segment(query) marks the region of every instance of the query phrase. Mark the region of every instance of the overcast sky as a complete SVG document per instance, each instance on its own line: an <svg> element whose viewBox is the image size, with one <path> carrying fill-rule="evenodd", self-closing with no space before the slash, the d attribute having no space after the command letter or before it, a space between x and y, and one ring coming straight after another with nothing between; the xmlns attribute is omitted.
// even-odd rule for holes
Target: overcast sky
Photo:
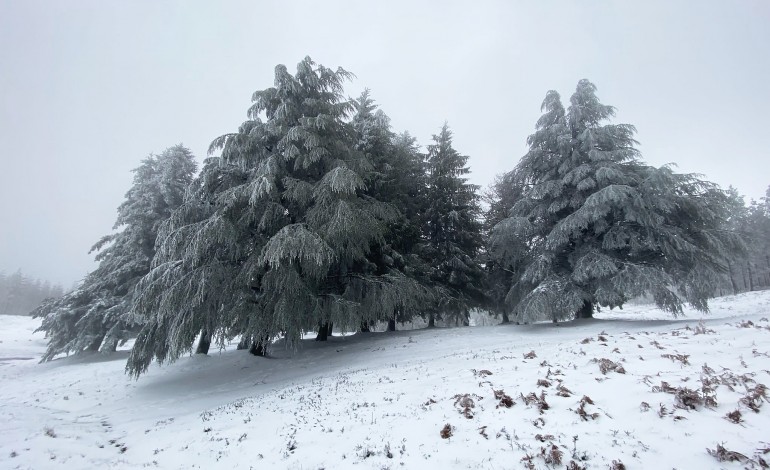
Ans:
<svg viewBox="0 0 770 470"><path fill-rule="evenodd" d="M346 91L354 97L366 86L390 118L396 131L409 130L424 146L446 119L455 133L455 149L469 156L473 182L486 186L496 174L511 169L526 151L525 139L533 130L543 96L550 88L561 92L565 105L581 77L595 82L602 102L617 107L617 121L636 125L643 158L654 166L676 161L680 171L700 173L723 186L733 185L748 198L760 198L770 183L770 147L767 143L770 99L770 1L616 1L567 2L291 1L57 1L1 0L0 11L0 271L11 272L19 268L30 275L70 285L94 267L88 248L113 227L117 208L131 184L131 169L149 154L181 142L202 159L212 138L235 130L244 119L253 91L272 86L274 65L284 63L292 70L307 55L327 67L341 66L357 75Z"/></svg>

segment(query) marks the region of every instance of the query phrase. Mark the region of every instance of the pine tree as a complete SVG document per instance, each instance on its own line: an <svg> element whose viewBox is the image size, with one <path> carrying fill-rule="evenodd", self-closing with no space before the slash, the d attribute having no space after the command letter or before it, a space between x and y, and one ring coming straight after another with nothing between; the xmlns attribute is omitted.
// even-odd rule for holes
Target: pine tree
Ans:
<svg viewBox="0 0 770 470"><path fill-rule="evenodd" d="M295 76L282 65L275 67L275 86L254 93L247 120L237 132L220 137L212 143L212 150L221 149L221 156L207 160L196 190L164 228L153 270L142 281L142 290L135 311L149 319L136 339L126 370L136 376L145 371L154 357L159 362L174 360L190 349L200 330L220 342L239 336L250 338L262 352L273 337L283 336L289 345L296 345L304 332L318 328L321 340L330 323L352 331L362 323L388 318L395 309L415 302L424 290L395 267L378 261L383 255L386 225L397 217L397 210L373 197L367 184L374 169L372 161L356 147L355 130L349 121L355 104L343 98L343 83L352 76L343 69L331 70L307 58L298 64Z"/></svg>
<svg viewBox="0 0 770 470"><path fill-rule="evenodd" d="M707 310L707 299L714 294L719 278L726 269L726 258L742 247L739 237L721 227L726 215L726 195L715 185L688 174L677 174L668 167L654 168L641 163L634 138L635 128L631 125L606 123L614 114L614 108L601 104L595 94L596 87L587 80L580 80L566 112L556 92L550 90L543 103L544 114L538 121L535 133L528 138L529 151L514 169L514 177L526 190L523 197L513 206L512 216L500 222L493 230L491 243L501 249L511 246L511 240L524 240L524 250L512 248L515 260L525 265L522 275L508 286L507 302L523 321L529 321L546 318L556 320L591 316L596 308L621 306L632 297L650 293L659 307L674 313L680 312L685 301L700 310Z"/></svg>
<svg viewBox="0 0 770 470"><path fill-rule="evenodd" d="M500 244L500 239L495 239L490 236L494 227L501 222L509 217L516 202L523 197L524 189L516 180L512 172L497 176L483 196L487 209L484 213L483 227L484 243L481 258L483 262L485 277L486 307L495 315L502 317L502 323L508 323L510 309L505 300L508 288L514 278L518 278L522 272L523 265L520 261L520 255L526 252L527 248L524 239L511 238ZM496 243L490 243L494 239Z"/></svg>
<svg viewBox="0 0 770 470"><path fill-rule="evenodd" d="M434 285L444 290L444 294L429 310L429 325L433 324L434 316L443 315L448 319L461 320L467 325L468 311L482 302L483 294L481 286L483 275L477 256L482 245L479 201L478 186L468 183L465 177L469 172L467 165L468 157L460 154L452 146L452 133L445 123L439 134L433 136L433 144L429 146L426 159L427 179L426 198L428 202L424 212L423 235L427 242L425 258L431 260L432 267L429 276Z"/></svg>
<svg viewBox="0 0 770 470"><path fill-rule="evenodd" d="M126 194L126 199L118 208L118 215L113 229L121 231L103 237L92 247L91 252L99 252L94 258L100 263L94 271L88 274L77 289L58 299L47 301L33 313L37 317L44 317L39 331L45 331L49 342L42 360L51 360L58 354L89 351L113 352L119 343L124 342L136 331L141 319L130 314L134 299L136 284L141 277L148 273L155 250L155 240L161 225L179 204L196 168L193 155L183 146L174 146L159 155L146 158L134 171L133 185Z"/></svg>
<svg viewBox="0 0 770 470"><path fill-rule="evenodd" d="M420 217L425 206L425 174L421 156L415 139L406 132L398 135L392 132L389 117L375 104L368 89L353 103L355 111L351 122L356 132L356 149L362 152L372 162L373 168L366 182L368 195L397 209L398 213L386 226L383 245L378 248L380 252L374 261L383 269L395 268L423 285L427 284L427 263L418 255L424 248L420 235ZM395 321L409 321L428 306L415 301L407 311L399 304L388 320L388 331L395 331ZM366 323L361 326L362 331L369 331Z"/></svg>

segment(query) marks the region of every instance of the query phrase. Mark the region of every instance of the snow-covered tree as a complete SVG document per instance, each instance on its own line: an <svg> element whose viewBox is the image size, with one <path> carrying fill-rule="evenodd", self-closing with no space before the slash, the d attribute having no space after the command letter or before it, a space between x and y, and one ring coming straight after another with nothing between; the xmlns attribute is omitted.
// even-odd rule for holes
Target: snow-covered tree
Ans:
<svg viewBox="0 0 770 470"><path fill-rule="evenodd" d="M395 309L415 302L424 290L392 264L379 262L384 252L386 225L397 217L397 210L373 197L367 184L374 169L372 161L356 147L356 132L349 119L356 107L343 97L343 84L351 75L343 69L331 70L307 58L298 64L295 76L282 65L276 66L274 86L254 93L247 119L236 133L225 135L212 142L212 150L221 149L221 156L209 159L198 181L198 188L161 231L159 247L152 270L142 281L136 312L147 319L129 358L126 371L139 376L154 358L159 362L175 359L189 350L200 331L221 342L239 335L249 338L263 350L267 340L283 334L289 344L296 344L304 332L318 328L323 334L330 324L353 331L362 323L388 318Z"/></svg>
<svg viewBox="0 0 770 470"><path fill-rule="evenodd" d="M424 164L415 139L405 132L397 136L391 129L390 119L378 108L367 89L353 103L355 111L351 123L356 132L356 149L362 152L372 163L373 168L367 180L367 194L394 207L398 212L397 216L387 223L384 237L385 243L379 248L380 254L374 261L383 269L394 267L408 276L426 285L427 262L418 255L425 249L420 236L420 218L426 205ZM399 305L388 320L388 330L395 330L395 320L408 321L428 306L414 302L409 312ZM368 331L368 323L361 326L363 331Z"/></svg>
<svg viewBox="0 0 770 470"><path fill-rule="evenodd" d="M614 114L614 108L599 103L593 83L581 79L566 111L555 91L548 92L542 106L544 113L538 121L535 133L528 138L529 150L512 172L516 182L526 189L523 197L514 205L511 216L497 224L491 235L492 253L504 252L525 265L523 273L508 286L507 302L523 322L546 318L556 320L590 316L597 307L621 307L629 298L650 293L659 307L674 313L680 312L685 300L700 310L707 310L707 299L714 294L717 281L726 268L726 257L740 248L740 238L722 227L726 214L725 194L715 185L690 174L677 174L668 167L654 168L641 163L634 138L635 127L625 124L611 124L607 122Z"/></svg>
<svg viewBox="0 0 770 470"><path fill-rule="evenodd" d="M428 312L431 326L436 315L443 315L450 319L467 321L467 316L470 309L480 304L483 299L482 281L484 276L477 257L482 243L478 186L468 183L466 176L470 171L467 165L468 157L460 154L452 147L452 133L445 123L439 134L433 136L433 144L429 145L426 159L427 187L426 192L427 206L424 213L423 234L428 246L425 256L431 261L430 281L445 292Z"/></svg>
<svg viewBox="0 0 770 470"><path fill-rule="evenodd" d="M100 263L94 271L88 274L78 288L62 297L45 303L33 314L44 319L38 331L45 331L49 345L42 360L52 360L57 354L87 351L113 352L119 342L124 342L135 332L141 320L130 314L134 299L134 288L140 278L149 272L150 264L155 252L156 237L161 224L180 203L196 169L193 154L184 147L179 145L167 149L159 155L146 158L134 172L133 185L126 194L126 199L118 208L118 215L113 229L121 231L103 237L92 247L91 252L99 252L94 258Z"/></svg>

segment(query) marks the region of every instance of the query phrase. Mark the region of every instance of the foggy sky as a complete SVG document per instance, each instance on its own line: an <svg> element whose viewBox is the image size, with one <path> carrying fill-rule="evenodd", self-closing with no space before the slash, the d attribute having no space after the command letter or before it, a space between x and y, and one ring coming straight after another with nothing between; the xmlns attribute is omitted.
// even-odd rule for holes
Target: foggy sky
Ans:
<svg viewBox="0 0 770 470"><path fill-rule="evenodd" d="M182 142L201 160L214 137L234 131L245 118L252 91L272 86L274 66L282 62L291 70L307 55L327 67L341 66L358 76L346 89L354 97L365 87L391 119L395 131L409 130L424 146L446 119L454 132L456 150L470 156L471 181L486 187L497 174L511 169L526 151L525 138L533 131L546 91L558 90L566 106L578 80L586 77L596 84L601 102L617 107L617 121L636 125L643 159L656 166L675 161L682 172L697 172L723 186L733 185L748 198L761 198L770 183L767 112L770 104L770 1L513 2L509 1L440 2L399 1L373 2L140 1L132 2L3 0L0 7L0 269L10 273L18 268L31 275L69 286L95 267L88 248L111 228L140 159Z"/></svg>

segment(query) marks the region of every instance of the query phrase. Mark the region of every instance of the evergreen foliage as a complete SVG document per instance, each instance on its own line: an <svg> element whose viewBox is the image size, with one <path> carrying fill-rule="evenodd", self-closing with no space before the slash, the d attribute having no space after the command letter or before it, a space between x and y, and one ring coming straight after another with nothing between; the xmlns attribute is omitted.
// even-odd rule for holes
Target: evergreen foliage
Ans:
<svg viewBox="0 0 770 470"><path fill-rule="evenodd" d="M134 172L133 184L124 201L118 208L118 216L113 229L123 230L102 238L90 250L99 252L94 258L100 263L95 270L87 275L79 287L62 297L45 302L34 312L34 316L44 318L38 331L45 331L49 345L42 360L52 360L57 354L87 351L113 352L119 342L125 342L135 331L141 320L130 314L134 298L134 288L140 278L148 273L155 250L155 240L161 224L180 203L196 169L193 155L183 146L174 146L159 155L146 158Z"/></svg>
<svg viewBox="0 0 770 470"><path fill-rule="evenodd" d="M162 229L152 271L143 279L134 312L147 319L128 360L127 371L136 376L145 371L154 357L159 362L174 360L190 349L200 330L221 343L240 334L261 344L282 335L289 345L296 344L304 332L332 324L352 331L362 323L389 318L396 309L408 309L428 292L387 259L387 225L399 217L396 208L377 199L371 186L377 164L359 148L355 126L350 121L357 104L343 98L343 83L352 76L343 69L331 70L307 58L298 64L295 76L282 65L276 66L274 86L254 93L247 119L236 132L215 139L211 151L221 150L221 156L208 159L193 192ZM372 142L382 137L372 134Z"/></svg>
<svg viewBox="0 0 770 470"><path fill-rule="evenodd" d="M427 245L425 258L431 260L430 281L445 292L429 311L429 315L444 315L448 318L467 321L468 311L483 301L483 273L477 257L482 246L482 228L479 219L481 212L479 204L478 186L468 183L466 176L469 172L467 165L468 157L460 154L452 147L452 133L445 123L439 134L433 136L433 144L429 146L426 161L427 174L426 203L422 229Z"/></svg>
<svg viewBox="0 0 770 470"><path fill-rule="evenodd" d="M595 85L581 79L566 111L555 91L548 92L542 106L544 113L538 121L535 133L528 138L529 150L512 172L514 181L525 188L524 196L513 205L510 217L499 222L493 229L490 242L491 250L500 261L523 263L523 273L508 286L507 302L523 322L546 318L557 320L590 315L598 306L619 307L632 297L650 293L658 306L673 313L680 312L684 301L701 310L707 310L707 298L713 295L720 275L725 271L727 257L741 249L741 240L733 233L723 229L722 222L726 217L726 196L717 186L690 174L677 174L668 167L654 168L641 163L633 136L636 130L631 125L606 123L614 114L614 108L601 104L595 94Z"/></svg>

